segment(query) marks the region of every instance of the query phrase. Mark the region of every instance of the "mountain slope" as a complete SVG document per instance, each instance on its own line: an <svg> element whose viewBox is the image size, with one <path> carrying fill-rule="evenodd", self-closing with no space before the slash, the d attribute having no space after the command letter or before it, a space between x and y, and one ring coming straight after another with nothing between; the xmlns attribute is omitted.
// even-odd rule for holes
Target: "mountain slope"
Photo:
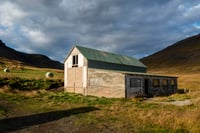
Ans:
<svg viewBox="0 0 200 133"><path fill-rule="evenodd" d="M158 52L154 54L147 57L141 59L141 60L150 70L154 69L177 68L181 70L200 70L200 34L193 36L180 41Z"/></svg>
<svg viewBox="0 0 200 133"><path fill-rule="evenodd" d="M59 63L61 62L55 61L54 61L48 58L47 56L39 54L29 54L17 51L13 49L8 47L0 40L0 55L1 59L5 58L8 59L18 61L25 65L33 66L35 67L46 68L63 69L63 64Z"/></svg>

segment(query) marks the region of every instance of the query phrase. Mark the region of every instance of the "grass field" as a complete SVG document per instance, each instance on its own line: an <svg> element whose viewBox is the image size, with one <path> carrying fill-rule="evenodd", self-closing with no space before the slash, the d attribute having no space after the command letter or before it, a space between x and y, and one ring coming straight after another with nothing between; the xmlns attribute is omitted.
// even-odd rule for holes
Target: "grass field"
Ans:
<svg viewBox="0 0 200 133"><path fill-rule="evenodd" d="M101 98L90 96L83 96L78 94L59 92L55 92L44 90L20 91L12 91L5 87L0 88L0 132L7 132L11 131L16 132L68 132L66 131L87 133L100 132L105 132L109 133L116 132L122 133L137 132L164 132L178 133L187 132L195 133L200 132L200 97L199 99L200 89L198 89L199 83L199 78L198 74L192 73L174 73L173 75L179 76L179 86L182 88L187 88L191 89L190 93L184 94L175 94L168 97L157 97L149 99L144 98L124 99ZM46 71L51 71L48 69L25 68L24 70L13 70L9 73L0 72L1 77L21 77L31 79L40 79L45 78ZM181 106L170 104L175 101L184 101L189 100L193 103L182 107ZM63 71L57 70L51 70L55 75L54 79L63 79ZM4 89L8 89L5 94Z"/></svg>
<svg viewBox="0 0 200 133"><path fill-rule="evenodd" d="M20 94L11 94L0 93L0 119L0 131L21 131L25 131L26 127L31 131L35 131L35 128L40 131L46 128L46 130L54 130L55 127L47 128L51 121L55 121L54 126L58 127L62 125L63 121L67 121L69 119L73 121L72 127L79 127L79 131L96 132L181 132L200 132L200 125L199 127L200 120L200 116L199 112L200 108L199 100L197 100L197 97L192 97L187 94L177 95L173 95L169 97L160 97L156 98L156 103L152 102L147 102L148 100L140 98L141 99L116 99L100 98L89 96L84 96L77 94L65 93L61 92L57 93L51 92L38 92L33 95L29 96L25 96ZM57 114L51 114L51 117L56 117L56 118L48 121L41 121L45 116L41 116L41 113L50 113L56 111L62 111L66 110L73 114L72 116L64 116L68 114L58 114L63 116L57 120ZM32 124L27 124L22 122L22 125L19 125L13 129L4 123L7 120L7 124L11 123L18 120L20 118L27 119L34 115L38 115L36 120L32 119ZM162 104L163 101L185 100L186 99L195 100L192 105L188 106L179 106ZM70 112L70 110L79 108L78 113ZM66 130L69 128L66 123L66 127L61 127ZM88 109L86 112L82 109L83 107ZM36 127L35 124L41 125ZM12 117L14 119L7 119ZM46 119L51 119L47 117Z"/></svg>
<svg viewBox="0 0 200 133"><path fill-rule="evenodd" d="M11 71L6 73L3 71L3 67L1 70L0 68L0 75L1 75L0 77L17 77L31 79L42 79L46 78L45 76L46 72L52 72L54 75L55 76L51 79L63 79L64 75L63 76L64 71L62 70L53 69L39 68L29 67L26 67L22 68L16 68L8 69Z"/></svg>

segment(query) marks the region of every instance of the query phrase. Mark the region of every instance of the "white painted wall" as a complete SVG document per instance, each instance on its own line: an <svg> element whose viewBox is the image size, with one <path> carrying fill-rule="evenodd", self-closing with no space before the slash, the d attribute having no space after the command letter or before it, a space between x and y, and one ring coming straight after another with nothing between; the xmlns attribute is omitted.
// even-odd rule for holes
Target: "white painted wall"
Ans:
<svg viewBox="0 0 200 133"><path fill-rule="evenodd" d="M86 88L87 86L87 66L84 66L83 69L83 87Z"/></svg>
<svg viewBox="0 0 200 133"><path fill-rule="evenodd" d="M64 88L68 87L67 86L67 80L68 76L67 78L67 73L68 65L67 67L68 63L66 60L64 63Z"/></svg>
<svg viewBox="0 0 200 133"><path fill-rule="evenodd" d="M67 59L65 63L67 67L67 68L71 68L72 66L72 55L70 55Z"/></svg>
<svg viewBox="0 0 200 133"><path fill-rule="evenodd" d="M80 52L78 55L78 67L83 67L84 65L84 57Z"/></svg>
<svg viewBox="0 0 200 133"><path fill-rule="evenodd" d="M82 76L83 82L83 87L86 88L87 86L87 65L85 57L81 54L79 50L75 47L71 52L67 59L65 60L64 65L65 65L64 68L64 85L65 89L67 86L67 82L68 80L66 79L70 78L70 74L69 76L67 72L68 70L68 68L73 68L72 65L73 56L76 55L78 55L78 67L82 67L83 69L82 74L83 78Z"/></svg>
<svg viewBox="0 0 200 133"><path fill-rule="evenodd" d="M65 62L65 63L68 68L72 68L72 63L73 57L74 55L78 55L78 67L83 67L84 65L84 56L79 52L80 53L74 52L75 48L68 57L66 61Z"/></svg>

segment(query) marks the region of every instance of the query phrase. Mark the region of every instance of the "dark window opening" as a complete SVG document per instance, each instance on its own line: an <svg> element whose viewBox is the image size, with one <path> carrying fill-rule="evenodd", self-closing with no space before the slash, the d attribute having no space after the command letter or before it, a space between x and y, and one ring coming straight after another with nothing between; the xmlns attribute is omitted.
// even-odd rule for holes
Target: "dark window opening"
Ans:
<svg viewBox="0 0 200 133"><path fill-rule="evenodd" d="M159 79L153 79L153 81L152 86L155 87L160 87L160 84Z"/></svg>
<svg viewBox="0 0 200 133"><path fill-rule="evenodd" d="M168 80L164 79L162 81L162 86L167 87L168 85Z"/></svg>
<svg viewBox="0 0 200 133"><path fill-rule="evenodd" d="M176 81L175 80L171 80L170 83L171 86L175 86L176 85Z"/></svg>
<svg viewBox="0 0 200 133"><path fill-rule="evenodd" d="M141 87L141 79L131 78L130 79L130 85L131 89L133 87Z"/></svg>
<svg viewBox="0 0 200 133"><path fill-rule="evenodd" d="M74 55L72 61L72 66L74 67L78 67L78 55Z"/></svg>
<svg viewBox="0 0 200 133"><path fill-rule="evenodd" d="M144 81L144 86L145 92L148 97L149 94L148 88L149 86L149 81L150 80L146 79Z"/></svg>

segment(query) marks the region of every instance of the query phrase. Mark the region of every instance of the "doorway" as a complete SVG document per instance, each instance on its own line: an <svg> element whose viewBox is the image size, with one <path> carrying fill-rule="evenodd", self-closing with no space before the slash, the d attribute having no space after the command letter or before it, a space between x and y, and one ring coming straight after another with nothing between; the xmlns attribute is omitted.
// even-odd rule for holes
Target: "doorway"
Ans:
<svg viewBox="0 0 200 133"><path fill-rule="evenodd" d="M145 93L148 98L149 95L149 89L148 91L149 87L149 79L144 79L144 87Z"/></svg>

